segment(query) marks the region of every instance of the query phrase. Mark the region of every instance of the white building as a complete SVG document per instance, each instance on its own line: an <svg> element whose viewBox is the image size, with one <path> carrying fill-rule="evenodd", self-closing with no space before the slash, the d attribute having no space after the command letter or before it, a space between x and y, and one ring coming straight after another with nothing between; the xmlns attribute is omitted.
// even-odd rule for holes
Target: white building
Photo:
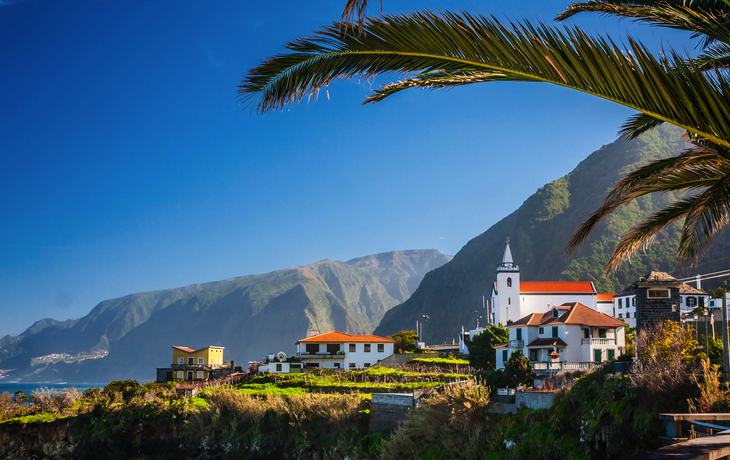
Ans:
<svg viewBox="0 0 730 460"><path fill-rule="evenodd" d="M542 313L531 313L509 324L509 341L505 346L497 348L496 369L502 369L512 353L519 350L533 363L545 363L545 369L564 370L574 368L561 363L575 364L574 369L583 368L579 364L599 363L616 358L625 351L625 323L578 302L573 302L552 307L549 311ZM550 363L560 364L551 368ZM536 371L540 367L535 365Z"/></svg>
<svg viewBox="0 0 730 460"><path fill-rule="evenodd" d="M502 262L497 268L497 279L493 284L490 298L491 318L491 323L507 325L511 321L516 320L533 313L543 313L550 310L554 306L563 304L567 302L579 302L593 309L597 309L597 293L594 283L589 281L570 282L539 282L521 281L519 265L515 264L512 257L508 238Z"/></svg>
<svg viewBox="0 0 730 460"><path fill-rule="evenodd" d="M613 312L612 316L619 319L623 319L628 323L630 327L636 327L636 307L638 287L642 281L638 281L614 296L613 308ZM686 313L691 311L697 307L710 307L710 296L702 291L682 282L679 286L679 307L680 313ZM650 278L652 274L656 274L667 279L679 281L667 274L662 272L652 272L644 278Z"/></svg>
<svg viewBox="0 0 730 460"><path fill-rule="evenodd" d="M305 368L318 368L350 369L367 368L394 354L394 340L373 335L355 335L334 331L318 335L314 329L310 337L296 341L297 354Z"/></svg>

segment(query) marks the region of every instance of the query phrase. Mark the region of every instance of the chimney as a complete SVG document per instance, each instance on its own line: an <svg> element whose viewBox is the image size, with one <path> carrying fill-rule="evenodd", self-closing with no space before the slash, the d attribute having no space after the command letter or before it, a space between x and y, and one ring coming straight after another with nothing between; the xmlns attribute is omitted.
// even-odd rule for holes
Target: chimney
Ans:
<svg viewBox="0 0 730 460"><path fill-rule="evenodd" d="M313 337L318 335L318 330L316 329L310 329L310 332L309 337Z"/></svg>

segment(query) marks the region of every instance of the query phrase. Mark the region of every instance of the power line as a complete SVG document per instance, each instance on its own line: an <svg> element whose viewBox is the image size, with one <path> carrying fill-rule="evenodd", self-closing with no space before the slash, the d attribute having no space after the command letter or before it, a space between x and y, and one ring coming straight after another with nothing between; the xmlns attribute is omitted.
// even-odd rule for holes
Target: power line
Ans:
<svg viewBox="0 0 730 460"><path fill-rule="evenodd" d="M720 271L704 274L700 274L701 279L711 279L710 276L722 273L722 274L726 274L730 273L730 269L726 269ZM678 279L680 281L685 281L692 280L696 279L696 276L697 275Z"/></svg>

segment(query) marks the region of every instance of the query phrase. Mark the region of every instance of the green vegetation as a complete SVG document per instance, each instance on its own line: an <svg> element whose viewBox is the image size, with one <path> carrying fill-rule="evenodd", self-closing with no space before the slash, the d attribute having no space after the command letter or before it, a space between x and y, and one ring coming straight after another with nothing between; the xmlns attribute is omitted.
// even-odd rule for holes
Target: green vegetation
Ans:
<svg viewBox="0 0 730 460"><path fill-rule="evenodd" d="M414 331L400 331L388 337L386 337L396 341L394 345L394 353L409 353L417 351L416 342L418 338L418 334Z"/></svg>
<svg viewBox="0 0 730 460"><path fill-rule="evenodd" d="M516 386L518 386L531 383L534 376L534 372L529 362L528 358L523 355L521 350L517 350L510 355L509 359L504 366L504 375Z"/></svg>
<svg viewBox="0 0 730 460"><path fill-rule="evenodd" d="M479 369L494 369L496 365L496 351L493 346L509 341L509 333L508 329L500 324L496 325L491 325L482 332L474 337L467 340L467 346L469 350L469 361L472 367Z"/></svg>

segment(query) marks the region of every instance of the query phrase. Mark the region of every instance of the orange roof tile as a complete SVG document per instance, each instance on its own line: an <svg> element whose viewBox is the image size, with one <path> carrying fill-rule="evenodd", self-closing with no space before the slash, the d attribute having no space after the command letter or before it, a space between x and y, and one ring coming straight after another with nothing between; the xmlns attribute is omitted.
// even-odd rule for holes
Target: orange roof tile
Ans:
<svg viewBox="0 0 730 460"><path fill-rule="evenodd" d="M530 282L526 281L520 283L520 292L525 293L596 293L592 283L583 281L579 282Z"/></svg>
<svg viewBox="0 0 730 460"><path fill-rule="evenodd" d="M322 343L326 342L331 343L363 342L395 343L394 340L373 335L353 335L336 331L329 332L299 340L295 344L302 342L307 342Z"/></svg>
<svg viewBox="0 0 730 460"><path fill-rule="evenodd" d="M178 346L173 346L174 349L177 349L188 353L192 353L196 351L195 350L188 347Z"/></svg>
<svg viewBox="0 0 730 460"><path fill-rule="evenodd" d="M544 313L534 313L526 316L515 322L507 324L507 327L524 326L540 326L553 323L562 324L583 324L594 327L618 327L625 326L625 323L605 314L591 308L579 302L571 302L555 307L558 311L565 309L560 307L569 307L569 310L558 317L553 317L552 310Z"/></svg>
<svg viewBox="0 0 730 460"><path fill-rule="evenodd" d="M613 302L613 300L615 296L615 294L597 294L597 301Z"/></svg>

